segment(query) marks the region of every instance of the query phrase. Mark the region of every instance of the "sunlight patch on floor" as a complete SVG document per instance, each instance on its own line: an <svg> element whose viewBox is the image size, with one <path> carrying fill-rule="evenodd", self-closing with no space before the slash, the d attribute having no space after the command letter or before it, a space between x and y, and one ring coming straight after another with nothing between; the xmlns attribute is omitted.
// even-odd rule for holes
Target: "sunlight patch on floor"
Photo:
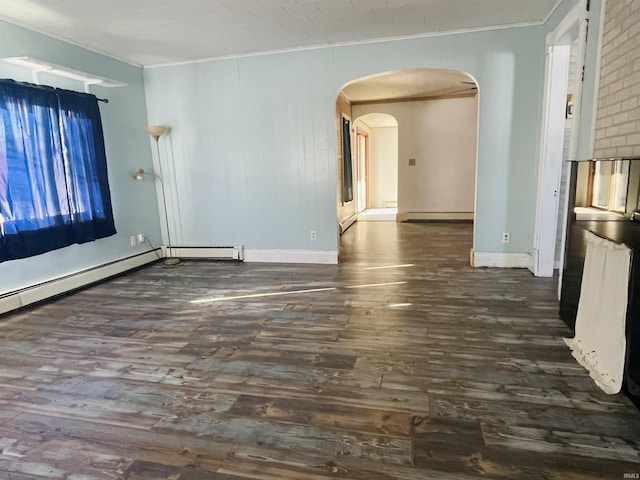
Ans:
<svg viewBox="0 0 640 480"><path fill-rule="evenodd" d="M396 221L396 218L398 210L397 208L375 208L373 209L368 209L358 214L358 221Z"/></svg>
<svg viewBox="0 0 640 480"><path fill-rule="evenodd" d="M301 294L321 292L332 291L337 290L337 287L320 287L322 288L305 289L289 291L282 291L259 293L220 297L212 297L193 300L189 303L196 304L203 304L244 299L270 297L277 296ZM405 284L409 282L405 281L399 281L397 282L389 282L373 284L368 284L345 286L344 288L348 289L369 288Z"/></svg>
<svg viewBox="0 0 640 480"><path fill-rule="evenodd" d="M375 267L366 267L362 269L367 270L373 270L383 269L402 268L414 267L414 264L400 264L398 265L379 266Z"/></svg>

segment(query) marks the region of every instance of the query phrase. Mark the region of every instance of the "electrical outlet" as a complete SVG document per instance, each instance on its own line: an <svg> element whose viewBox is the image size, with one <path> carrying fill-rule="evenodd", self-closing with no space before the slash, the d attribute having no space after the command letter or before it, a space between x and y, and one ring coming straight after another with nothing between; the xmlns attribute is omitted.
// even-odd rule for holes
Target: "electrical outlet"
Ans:
<svg viewBox="0 0 640 480"><path fill-rule="evenodd" d="M131 236L130 239L130 244L132 247L136 245L137 241L136 240L136 236Z"/></svg>
<svg viewBox="0 0 640 480"><path fill-rule="evenodd" d="M502 237L502 243L509 243L510 241L510 233L508 232L503 232Z"/></svg>
<svg viewBox="0 0 640 480"><path fill-rule="evenodd" d="M317 240L317 231L315 230L311 230L310 233L310 240L314 241Z"/></svg>
<svg viewBox="0 0 640 480"><path fill-rule="evenodd" d="M144 243L146 241L146 237L145 234L141 233L138 233L136 237L137 243L140 244Z"/></svg>

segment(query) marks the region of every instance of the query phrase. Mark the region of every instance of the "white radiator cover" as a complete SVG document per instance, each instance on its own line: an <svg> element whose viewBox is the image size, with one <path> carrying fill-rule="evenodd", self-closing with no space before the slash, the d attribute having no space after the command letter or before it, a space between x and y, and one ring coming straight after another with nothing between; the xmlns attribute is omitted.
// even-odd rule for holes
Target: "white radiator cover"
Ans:
<svg viewBox="0 0 640 480"><path fill-rule="evenodd" d="M357 221L358 217L357 213L354 213L339 223L339 230L341 236L352 224L353 224Z"/></svg>
<svg viewBox="0 0 640 480"><path fill-rule="evenodd" d="M0 314L4 313L78 289L122 273L154 262L161 258L167 258L167 248L163 246L145 253L128 257L106 264L84 270L8 293L0 296ZM232 247L172 247L172 257L228 260L244 260L244 250L242 246Z"/></svg>
<svg viewBox="0 0 640 480"><path fill-rule="evenodd" d="M212 247L187 246L171 247L172 256L174 257L188 259L215 259L222 260L226 259L231 260L244 260L244 250L243 246ZM163 257L168 257L168 249L166 246L162 246Z"/></svg>
<svg viewBox="0 0 640 480"><path fill-rule="evenodd" d="M100 266L77 272L45 282L12 292L0 297L0 314L19 308L80 288L153 262L158 260L159 250L155 250L146 253L126 258Z"/></svg>

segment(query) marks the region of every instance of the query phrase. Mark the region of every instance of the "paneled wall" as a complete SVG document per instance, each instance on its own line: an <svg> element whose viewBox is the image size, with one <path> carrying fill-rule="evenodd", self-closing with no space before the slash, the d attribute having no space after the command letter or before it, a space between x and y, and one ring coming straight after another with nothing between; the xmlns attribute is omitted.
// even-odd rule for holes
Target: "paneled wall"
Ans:
<svg viewBox="0 0 640 480"><path fill-rule="evenodd" d="M425 37L215 60L201 63L144 69L149 121L173 126L165 145L175 176L170 181L172 223L177 226L176 242L194 245L243 245L248 249L313 250L337 254L338 144L336 122L336 99L344 84L377 73L414 68L439 68L468 72L480 86L476 209L474 243L475 252L531 253L538 167L546 36L577 2L563 0L547 24L543 25ZM501 232L511 232L511 242L503 245ZM317 240L310 240L310 230L317 230Z"/></svg>
<svg viewBox="0 0 640 480"><path fill-rule="evenodd" d="M640 156L640 0L607 0L606 5L602 47L601 68L596 127L594 157L598 158L611 157Z"/></svg>

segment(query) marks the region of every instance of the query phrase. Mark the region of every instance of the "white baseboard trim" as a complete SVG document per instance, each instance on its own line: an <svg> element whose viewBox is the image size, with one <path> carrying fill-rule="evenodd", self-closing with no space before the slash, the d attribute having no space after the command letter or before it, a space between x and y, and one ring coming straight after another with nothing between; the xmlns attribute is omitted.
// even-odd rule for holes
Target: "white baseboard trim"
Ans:
<svg viewBox="0 0 640 480"><path fill-rule="evenodd" d="M509 268L523 268L532 269L532 256L527 253L505 253L483 252L472 252L472 265L475 267L486 267Z"/></svg>
<svg viewBox="0 0 640 480"><path fill-rule="evenodd" d="M244 262L251 262L278 263L302 263L325 264L338 264L338 252L323 250L319 251L309 250L291 250L269 249L244 249Z"/></svg>
<svg viewBox="0 0 640 480"><path fill-rule="evenodd" d="M404 221L429 220L474 220L474 212L398 212L397 217L397 221L404 222Z"/></svg>
<svg viewBox="0 0 640 480"><path fill-rule="evenodd" d="M339 221L339 225L340 235L341 235L351 226L358 220L358 216L357 213L353 213L353 214L340 222Z"/></svg>
<svg viewBox="0 0 640 480"><path fill-rule="evenodd" d="M206 247L175 246L177 247L172 247L172 256L174 257L186 259L196 259L243 260L244 258L244 250L243 246ZM162 246L162 254L164 257L168 257L168 250L166 246Z"/></svg>
<svg viewBox="0 0 640 480"><path fill-rule="evenodd" d="M68 275L8 293L0 297L0 314L8 312L58 295L66 293L153 262L158 260L159 253L154 250L141 254L125 258L99 266L72 273Z"/></svg>

